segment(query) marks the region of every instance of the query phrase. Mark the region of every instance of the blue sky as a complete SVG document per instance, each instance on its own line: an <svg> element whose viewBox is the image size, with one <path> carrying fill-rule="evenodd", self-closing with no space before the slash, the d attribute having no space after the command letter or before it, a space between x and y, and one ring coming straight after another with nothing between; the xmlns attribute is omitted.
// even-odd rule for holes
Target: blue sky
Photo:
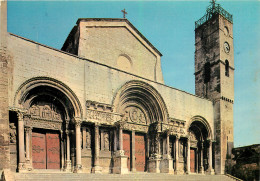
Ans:
<svg viewBox="0 0 260 181"><path fill-rule="evenodd" d="M165 84L185 91L194 94L195 92L194 69L194 53L195 49L194 42L195 36L194 29L195 27L194 22L200 18L205 14L209 1L102 1L75 1L8 1L8 31L35 41L55 48L60 49L70 31L75 24L78 18L123 18L121 10L125 8L128 13L126 17L163 55L162 60L162 67ZM260 143L260 83L260 12L260 1L217 1L225 9L233 15L234 26L235 72L235 93L234 116L234 136L235 146L241 146Z"/></svg>

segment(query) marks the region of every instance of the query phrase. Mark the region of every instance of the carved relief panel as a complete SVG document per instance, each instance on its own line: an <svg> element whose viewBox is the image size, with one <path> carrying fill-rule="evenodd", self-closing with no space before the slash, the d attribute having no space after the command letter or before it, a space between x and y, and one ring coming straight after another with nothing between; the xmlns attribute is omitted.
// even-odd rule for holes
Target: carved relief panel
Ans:
<svg viewBox="0 0 260 181"><path fill-rule="evenodd" d="M39 103L32 105L29 110L29 114L34 118L38 118L48 120L52 120L62 122L62 115L60 111L55 105L48 103L43 102L39 102Z"/></svg>
<svg viewBox="0 0 260 181"><path fill-rule="evenodd" d="M137 107L133 106L129 106L131 107L127 107L124 112L125 115L124 118L126 122L131 122L141 124L147 124L147 121L145 115L141 109Z"/></svg>
<svg viewBox="0 0 260 181"><path fill-rule="evenodd" d="M111 135L112 135L110 131L110 130L105 129L101 129L100 132L101 132L100 137L100 142L101 148L99 149L106 151L110 151L111 149Z"/></svg>

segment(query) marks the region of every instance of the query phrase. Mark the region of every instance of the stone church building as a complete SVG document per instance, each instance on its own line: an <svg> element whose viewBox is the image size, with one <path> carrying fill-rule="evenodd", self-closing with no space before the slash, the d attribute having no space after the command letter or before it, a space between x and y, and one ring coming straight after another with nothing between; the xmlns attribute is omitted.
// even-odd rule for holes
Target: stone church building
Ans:
<svg viewBox="0 0 260 181"><path fill-rule="evenodd" d="M0 47L0 169L10 169L15 172L32 172L41 170L56 169L62 172L93 173L118 173L143 172L182 174L196 173L201 174L224 174L233 145L234 64L233 33L232 16L218 4L213 3L209 6L205 15L195 23L195 77L196 91L195 95L165 85L161 68L161 53L126 19L102 18L88 18L78 19L67 38L61 50L56 49L7 32L7 1L0 1L1 6Z"/></svg>

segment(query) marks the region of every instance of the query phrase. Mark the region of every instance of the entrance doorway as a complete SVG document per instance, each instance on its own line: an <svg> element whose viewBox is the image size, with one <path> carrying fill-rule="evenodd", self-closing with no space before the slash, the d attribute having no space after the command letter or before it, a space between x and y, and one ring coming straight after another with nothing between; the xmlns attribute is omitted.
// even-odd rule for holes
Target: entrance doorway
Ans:
<svg viewBox="0 0 260 181"><path fill-rule="evenodd" d="M195 173L196 169L195 164L196 166L196 161L195 158L196 158L195 155L196 155L195 152L196 154L195 149L192 149L191 147L190 152L190 171L193 173Z"/></svg>
<svg viewBox="0 0 260 181"><path fill-rule="evenodd" d="M32 132L32 160L33 168L36 169L60 169L60 138L59 133L51 132L46 132Z"/></svg>

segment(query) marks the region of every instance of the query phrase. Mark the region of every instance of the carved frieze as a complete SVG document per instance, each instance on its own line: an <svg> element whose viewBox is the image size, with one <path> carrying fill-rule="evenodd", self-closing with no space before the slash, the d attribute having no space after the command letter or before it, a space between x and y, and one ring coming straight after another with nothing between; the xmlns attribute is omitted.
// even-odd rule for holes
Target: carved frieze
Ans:
<svg viewBox="0 0 260 181"><path fill-rule="evenodd" d="M101 103L94 101L87 100L86 103L86 105L87 109L102 110L102 111L113 112L113 110L114 106L112 105L107 104L103 103Z"/></svg>
<svg viewBox="0 0 260 181"><path fill-rule="evenodd" d="M92 122L97 122L101 123L110 124L110 125L117 121L121 119L121 116L118 114L107 112L102 111L94 110L87 109L87 121Z"/></svg>
<svg viewBox="0 0 260 181"><path fill-rule="evenodd" d="M170 132L168 133L172 135L176 135L176 134L184 136L186 133L184 128L179 126L176 126L176 124L172 125L174 124L162 124L162 131L165 132Z"/></svg>
<svg viewBox="0 0 260 181"><path fill-rule="evenodd" d="M26 126L32 127L35 128L50 129L57 130L61 130L62 126L63 125L59 122L52 121L48 121L41 119L37 119L31 118L31 119L27 121Z"/></svg>
<svg viewBox="0 0 260 181"><path fill-rule="evenodd" d="M62 122L62 117L60 112L55 105L47 103L39 103L31 106L29 110L29 114L30 114L32 118L36 118L40 119L51 120L55 121Z"/></svg>
<svg viewBox="0 0 260 181"><path fill-rule="evenodd" d="M148 132L148 128L150 128L146 125L142 125L136 124L126 123L123 125L123 129L126 130L131 130L143 132L147 133Z"/></svg>

